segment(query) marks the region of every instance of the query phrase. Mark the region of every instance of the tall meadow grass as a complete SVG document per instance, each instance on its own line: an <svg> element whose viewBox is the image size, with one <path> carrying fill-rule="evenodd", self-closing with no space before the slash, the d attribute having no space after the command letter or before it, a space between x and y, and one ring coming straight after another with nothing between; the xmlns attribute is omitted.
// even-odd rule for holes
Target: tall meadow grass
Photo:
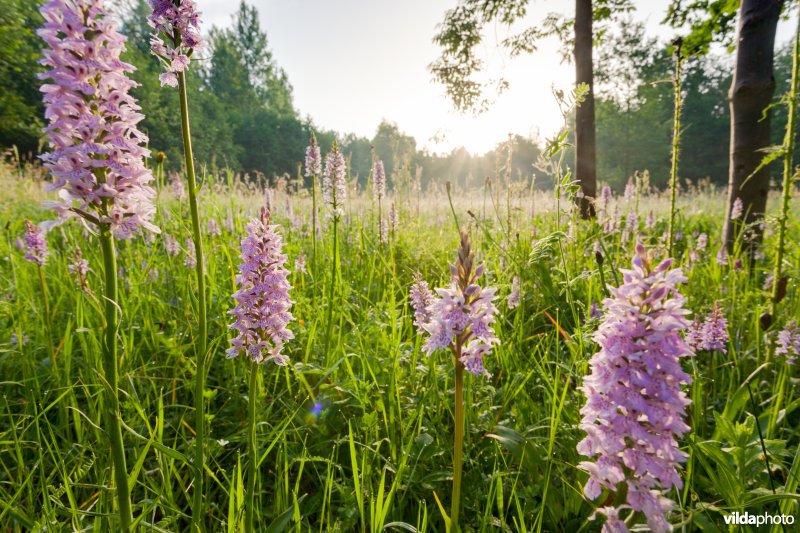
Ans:
<svg viewBox="0 0 800 533"><path fill-rule="evenodd" d="M603 281L616 287L638 241L663 255L668 241L670 194L643 189L635 198L614 197L604 209L612 227L577 220L568 201L524 186L467 191L452 185L452 213L444 187L424 193L391 190L383 205L396 204L400 221L388 244L379 243L377 208L369 193L350 188L340 221L318 217L320 236L312 240L311 210L317 199L309 190L272 186L272 222L280 226L290 266L299 255L316 258L304 272L291 272L295 339L283 349L291 364L256 374L249 384L249 360L225 360L240 241L246 221L263 207L263 186L230 174L208 175L197 199L202 218L221 221L221 235L203 234L208 288L208 376L204 387L206 447L204 465L194 465L196 367L190 359L199 335L194 273L164 247L168 235L183 244L192 233L189 205L166 189L159 191L159 235L118 242L120 411L135 529L183 532L191 523L194 468L205 471L203 523L208 531L244 531L250 394L259 391L255 414L258 479L254 494L253 519L261 531L442 531L445 523L437 501L447 510L452 481L455 385L452 360L424 354L407 295L416 270L435 288L449 284L449 264L459 241L452 214L471 235L474 254L487 267L486 284L498 287L496 332L501 342L484 362L492 378L464 376L465 428L460 520L463 531L595 531L594 504L582 494L587 475L577 468L582 381L596 347L591 337L600 322L589 311L606 296ZM84 291L67 267L78 244L90 265L101 265L97 234L78 224L60 226L46 235L52 256L42 269L51 313L45 317L38 271L15 245L26 219L43 220L44 175L39 167L0 166L0 457L0 525L6 531L114 530L113 464L104 439L102 379L101 270L89 271ZM770 212L765 243L751 267L734 253L717 260L724 194L708 186L682 186L677 195L673 254L687 275L687 308L704 317L718 300L729 323L728 352L700 352L685 368L695 380L689 389L691 432L680 443L689 456L683 472L684 488L669 496L680 504L673 521L689 530L725 530L724 516L737 511L798 514L800 399L796 394L797 368L771 352L777 331L800 311L795 279L800 271L798 201L790 204L782 271L789 279L787 294L767 331L758 319L769 306L776 237ZM505 300L515 276L519 278L520 306L510 309ZM706 249L698 248L701 233L709 237ZM596 262L595 241L604 260Z"/></svg>

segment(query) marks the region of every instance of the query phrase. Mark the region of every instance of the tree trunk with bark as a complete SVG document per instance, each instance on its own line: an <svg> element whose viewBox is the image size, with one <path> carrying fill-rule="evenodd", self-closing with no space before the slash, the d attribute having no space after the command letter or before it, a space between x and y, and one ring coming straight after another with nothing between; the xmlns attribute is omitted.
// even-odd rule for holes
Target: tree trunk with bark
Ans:
<svg viewBox="0 0 800 533"><path fill-rule="evenodd" d="M770 177L769 169L764 167L756 171L766 154L763 150L771 145L769 112L764 112L772 102L775 86L773 71L774 45L777 25L783 5L783 0L743 0L740 5L734 73L729 96L731 116L729 176L726 213L723 231L723 241L730 251L738 234L744 230L745 247L753 252L763 234L757 223L762 219L766 208ZM731 220L731 211L738 197L742 203L742 216L737 220Z"/></svg>
<svg viewBox="0 0 800 533"><path fill-rule="evenodd" d="M593 88L593 32L592 27L593 13L591 0L576 0L574 57L576 69L576 84L586 83L589 88L584 101L575 109L575 177L581 188L582 195L579 195L578 204L582 218L591 218L595 216L594 200L596 196L596 151L595 128L595 110Z"/></svg>

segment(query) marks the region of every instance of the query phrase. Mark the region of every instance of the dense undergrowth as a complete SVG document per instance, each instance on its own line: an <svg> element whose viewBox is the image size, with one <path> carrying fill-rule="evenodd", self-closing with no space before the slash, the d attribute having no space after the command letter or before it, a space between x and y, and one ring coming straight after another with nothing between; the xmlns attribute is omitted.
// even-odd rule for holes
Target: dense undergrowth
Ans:
<svg viewBox="0 0 800 533"><path fill-rule="evenodd" d="M604 282L617 286L638 242L663 255L668 203L660 194L643 192L611 200L600 223L577 221L566 198L557 203L550 192L453 191L455 219L443 192L393 192L400 223L382 244L375 208L366 195L352 195L340 226L341 284L329 299L331 240L325 221L312 248L309 191L288 192L292 185L270 192L273 216L285 238L291 273L295 339L283 349L292 362L287 368L265 365L259 375L258 446L261 455L256 500L258 530L337 531L444 531L437 500L447 509L452 476L453 363L444 352L427 358L414 326L407 291L417 270L435 287L446 286L459 237L455 222L470 230L478 261L487 264L486 284L498 287L498 345L485 363L491 378L467 377L462 522L465 531L596 531L601 521L590 519L595 506L582 495L586 474L577 468L582 378L597 347L591 339L600 319L590 317L591 307L604 299ZM4 531L109 530L114 504L111 458L102 432L101 307L102 263L96 237L76 223L56 227L47 236L51 254L42 271L46 306L38 270L15 245L27 219L42 221L42 177L38 171L4 166L0 199L0 524ZM690 457L683 472L684 490L669 495L680 504L672 523L689 531L726 531L724 516L734 512L798 514L797 487L800 474L798 370L773 352L777 332L800 312L796 281L800 268L798 217L790 219L785 268L789 290L768 330L759 318L767 309L774 236L767 227L765 242L752 265L738 251L728 257L718 254L723 194L709 189L688 189L679 197L679 234L674 256L690 279L682 288L692 312L704 317L718 300L729 322L727 353L700 351L683 366L695 379L689 391L691 432L680 443ZM195 277L185 263L190 227L187 202L165 187L159 194L157 221L161 235L118 242L122 419L135 518L144 531L183 531L190 520L194 407ZM266 202L262 190L230 180L207 178L200 193L202 216L220 229L205 233L209 292L209 365L207 383L206 525L209 531L238 530L242 522L247 418L246 360L226 360L239 243L247 220ZM91 267L84 289L69 268L78 246ZM520 278L521 305L510 310L505 300L515 275ZM327 340L325 319L329 305L335 321ZM175 256L168 253L168 236L180 245ZM304 257L306 273L295 262Z"/></svg>

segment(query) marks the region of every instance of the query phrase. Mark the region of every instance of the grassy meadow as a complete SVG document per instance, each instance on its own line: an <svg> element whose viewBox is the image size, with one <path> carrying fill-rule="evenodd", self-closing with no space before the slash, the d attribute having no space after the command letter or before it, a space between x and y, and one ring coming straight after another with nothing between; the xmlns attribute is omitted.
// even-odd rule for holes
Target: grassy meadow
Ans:
<svg viewBox="0 0 800 533"><path fill-rule="evenodd" d="M323 206L316 241L310 224L311 192L285 182L269 191L272 219L285 239L295 320L289 326L296 336L283 348L291 364L258 366L256 523L258 531L445 531L441 509L449 509L453 459L453 361L444 350L426 357L407 296L416 270L434 287L447 287L459 237L457 225L470 231L477 260L488 268L484 284L498 288L496 333L501 342L484 362L491 378L466 376L462 522L463 531L599 531L601 519L592 520L595 505L582 494L587 475L577 467L582 380L596 346L591 338L601 319L590 317L590 306L604 299L604 282L617 287L621 268L628 268L637 240L662 257L669 205L667 194L639 189L634 197L616 196L606 209L606 218L620 218L616 229L577 219L569 199L552 191L509 190L496 185L452 192L452 211L445 191L394 190L381 204L385 214L395 204L399 222L381 243L376 207L369 194L351 190L339 228L340 277L331 299L332 237ZM52 216L40 205L53 194L44 192L44 171L5 164L0 174L0 531L114 531L115 507L112 463L102 421L102 259L95 234L74 220L47 233L50 256L41 270L16 246L27 218L37 223ZM800 419L797 368L773 353L776 334L800 309L795 280L800 272L798 201L793 204L784 269L791 282L769 331L759 322L769 300L764 287L773 266L775 237L768 222L765 243L752 266L739 254L717 261L725 192L708 187L685 187L678 198L678 238L674 255L690 280L681 288L693 313L704 317L718 300L729 323L727 353L702 351L683 363L695 381L688 390L690 431L680 443L690 457L682 473L684 488L667 495L679 504L671 519L676 531L735 531L723 518L734 512L798 514ZM167 182L159 188L156 222L162 233L118 242L119 296L120 411L136 529L143 531L187 531L191 514L194 434L196 291L194 271L186 265L192 227L187 202ZM209 358L206 388L205 528L209 531L242 531L245 496L248 361L226 359L240 243L246 222L267 202L262 188L225 173L203 177L199 198L205 236L209 299ZM69 268L78 247L91 268L83 284ZM510 310L506 301L514 275L520 279L521 305ZM698 236L708 234L708 247L698 251ZM601 243L602 266L595 260L595 241Z"/></svg>

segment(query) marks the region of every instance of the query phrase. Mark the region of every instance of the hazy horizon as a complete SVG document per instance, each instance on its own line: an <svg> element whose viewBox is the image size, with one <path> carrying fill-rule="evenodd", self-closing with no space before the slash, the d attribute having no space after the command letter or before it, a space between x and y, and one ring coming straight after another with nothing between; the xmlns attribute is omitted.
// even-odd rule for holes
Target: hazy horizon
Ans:
<svg viewBox="0 0 800 533"><path fill-rule="evenodd" d="M317 127L371 138L382 120L396 123L400 130L415 137L420 147L436 153L449 152L463 145L471 154L481 154L490 150L510 133L541 139L550 135L560 127L562 121L551 89L570 90L574 79L573 65L561 63L560 44L555 38L542 40L536 52L511 59L496 46L508 30L496 24L487 32L481 50L487 65L488 76L493 79L501 76L510 82L510 88L497 98L487 112L477 117L457 113L445 95L443 86L433 82L428 65L438 57L439 51L432 38L446 11L457 4L454 0L411 0L401 3L380 0L376 2L307 0L302 2L281 2L270 0L249 0L258 10L262 29L266 31L274 59L286 72L294 91L294 103L302 117L310 117ZM633 19L644 22L648 34L666 40L677 32L660 25L670 0L637 1ZM239 0L196 0L203 15L203 31L208 32L212 26L226 27L239 5ZM575 2L558 1L543 3L532 2L524 25L534 25L550 12L571 14ZM792 32L782 22L778 42L782 43Z"/></svg>

